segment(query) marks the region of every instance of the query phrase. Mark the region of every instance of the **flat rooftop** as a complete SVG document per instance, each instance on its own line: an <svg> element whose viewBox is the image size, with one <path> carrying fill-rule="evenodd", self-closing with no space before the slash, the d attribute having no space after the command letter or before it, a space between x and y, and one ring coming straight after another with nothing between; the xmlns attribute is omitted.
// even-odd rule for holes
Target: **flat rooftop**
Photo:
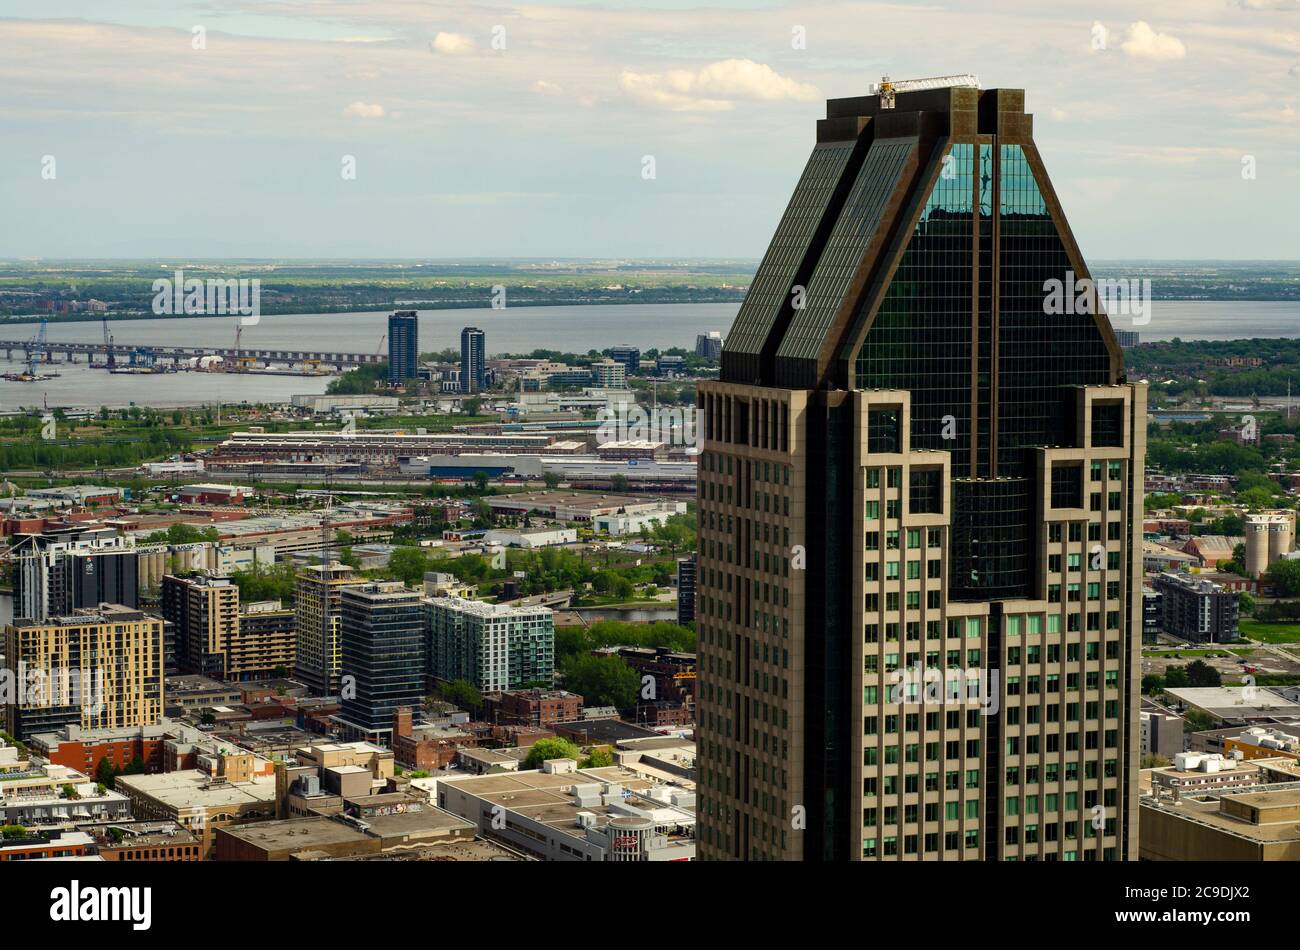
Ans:
<svg viewBox="0 0 1300 950"><path fill-rule="evenodd" d="M268 851L307 850L349 843L358 843L366 840L367 836L357 829L341 822L319 817L300 818L258 822L248 824L224 827L223 832L240 840Z"/></svg>
<svg viewBox="0 0 1300 950"><path fill-rule="evenodd" d="M1296 819L1296 811L1300 806L1300 787L1270 790L1268 785L1251 788L1237 788L1220 796L1185 796L1176 801L1145 796L1139 799L1140 808L1165 812L1261 843L1300 842L1300 825ZM1224 806L1258 810L1258 822L1251 821L1223 811Z"/></svg>
<svg viewBox="0 0 1300 950"><path fill-rule="evenodd" d="M235 783L214 781L212 777L198 770L148 775L124 775L117 778L117 783L126 790L145 795L170 807L181 809L192 807L240 806L266 803L275 800L275 782L271 780Z"/></svg>
<svg viewBox="0 0 1300 950"><path fill-rule="evenodd" d="M1201 709L1222 719L1245 719L1300 715L1300 703L1293 702L1266 688L1256 687L1248 700L1245 687L1188 687L1163 691L1184 705Z"/></svg>
<svg viewBox="0 0 1300 950"><path fill-rule="evenodd" d="M550 727L553 731L581 735L583 744L601 743L614 744L624 740L637 739L663 738L660 734L648 729L613 718L605 719L584 719L553 723Z"/></svg>
<svg viewBox="0 0 1300 950"><path fill-rule="evenodd" d="M583 833L576 822L579 812L597 816L599 824L625 813L599 802L583 805L571 792L575 786L602 786L606 783L618 786L631 794L621 796L620 800L630 807L678 819L684 824L694 824L694 810L652 800L644 794L657 785L625 768L614 766L569 773L554 774L538 771L493 774L439 780L439 786L453 787L472 795L491 805L496 805L548 826L558 833L580 838Z"/></svg>

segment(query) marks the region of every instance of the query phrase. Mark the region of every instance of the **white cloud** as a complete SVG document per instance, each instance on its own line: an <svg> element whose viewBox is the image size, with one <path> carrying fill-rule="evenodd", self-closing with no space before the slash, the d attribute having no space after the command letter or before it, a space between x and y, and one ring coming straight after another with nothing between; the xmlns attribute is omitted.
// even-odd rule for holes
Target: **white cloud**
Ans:
<svg viewBox="0 0 1300 950"><path fill-rule="evenodd" d="M1186 54L1185 46L1180 40L1168 34L1158 33L1146 21L1139 21L1130 25L1126 40L1121 45L1121 49L1130 57L1157 60L1171 60L1183 58Z"/></svg>
<svg viewBox="0 0 1300 950"><path fill-rule="evenodd" d="M561 95L564 89L558 84L543 80L536 80L531 87L533 91L545 95Z"/></svg>
<svg viewBox="0 0 1300 950"><path fill-rule="evenodd" d="M384 107L379 104L369 104L359 101L355 101L347 106L343 111L346 116L366 119L371 118L380 118L384 117L385 113Z"/></svg>
<svg viewBox="0 0 1300 950"><path fill-rule="evenodd" d="M430 48L433 52L445 55L460 55L473 52L476 46L475 42L469 37L462 34L443 32L439 32L430 43Z"/></svg>
<svg viewBox="0 0 1300 950"><path fill-rule="evenodd" d="M710 64L697 71L685 70L671 70L664 73L638 73L625 69L620 77L620 86L634 98L677 111L723 111L733 108L735 99L767 100L813 100L821 95L815 86L784 77L766 65L746 59L729 59Z"/></svg>
<svg viewBox="0 0 1300 950"><path fill-rule="evenodd" d="M1300 0L1237 0L1237 5L1244 9L1253 10L1285 10L1300 9Z"/></svg>

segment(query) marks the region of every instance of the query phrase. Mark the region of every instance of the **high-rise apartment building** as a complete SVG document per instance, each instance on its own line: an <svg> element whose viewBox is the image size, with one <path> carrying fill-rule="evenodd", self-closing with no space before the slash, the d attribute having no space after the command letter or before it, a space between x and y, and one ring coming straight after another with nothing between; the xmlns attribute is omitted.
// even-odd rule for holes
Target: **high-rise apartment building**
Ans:
<svg viewBox="0 0 1300 950"><path fill-rule="evenodd" d="M297 678L319 694L334 695L339 691L342 656L339 633L341 624L340 603L342 589L358 582L349 566L333 561L327 565L309 565L298 573L295 598Z"/></svg>
<svg viewBox="0 0 1300 950"><path fill-rule="evenodd" d="M100 536L88 532L87 537L69 540L37 535L25 539L18 546L19 556L14 559L14 617L33 619L69 614L78 609L105 603L115 603L134 608L138 606L138 553L131 543L116 535Z"/></svg>
<svg viewBox="0 0 1300 950"><path fill-rule="evenodd" d="M1192 574L1165 572L1154 578L1154 589L1161 597L1161 628L1165 633L1194 642L1219 643L1238 640L1239 600L1236 592Z"/></svg>
<svg viewBox="0 0 1300 950"><path fill-rule="evenodd" d="M397 311L388 317L388 379L391 384L398 385L418 378L418 317L416 311Z"/></svg>
<svg viewBox="0 0 1300 950"><path fill-rule="evenodd" d="M697 567L699 848L704 859L1135 860L1142 480L1146 390L1125 378L1120 351L1039 155L1021 90L937 89L829 101L809 161L724 345L720 380L700 385L699 558Z"/></svg>
<svg viewBox="0 0 1300 950"><path fill-rule="evenodd" d="M296 666L296 615L292 609L284 607L279 600L240 603L240 636L231 650L229 665L234 680L249 680L285 677L291 675Z"/></svg>
<svg viewBox="0 0 1300 950"><path fill-rule="evenodd" d="M544 607L486 603L451 596L423 599L428 640L428 672L434 678L446 681L467 680L484 692L511 690L537 685L550 687L554 671L554 622L552 610Z"/></svg>
<svg viewBox="0 0 1300 950"><path fill-rule="evenodd" d="M163 617L174 625L176 661L182 673L198 674L219 680L234 678L230 663L235 646L240 636L239 589L228 577L217 577L204 574L184 575L165 575L162 581L160 598Z"/></svg>
<svg viewBox="0 0 1300 950"><path fill-rule="evenodd" d="M296 619L293 611L283 609L279 601L241 603L239 587L229 578L204 574L185 575L166 575L161 586L161 608L172 634L175 665L181 672L199 674L223 681L246 681L288 674L294 667L296 652Z"/></svg>
<svg viewBox="0 0 1300 950"><path fill-rule="evenodd" d="M3 705L6 731L23 741L38 733L55 732L70 724L86 729L115 729L158 724L163 714L163 621L128 607L104 603L95 608L84 608L68 616L14 620L4 630L4 656L22 690Z"/></svg>
<svg viewBox="0 0 1300 950"><path fill-rule="evenodd" d="M464 327L461 333L461 354L460 377L461 391L465 393L482 392L486 387L486 338L483 330L473 327Z"/></svg>
<svg viewBox="0 0 1300 950"><path fill-rule="evenodd" d="M382 582L343 588L340 599L343 691L338 719L352 738L391 745L395 711L400 707L419 706L424 696L425 668L425 635L420 592L408 589L400 582Z"/></svg>

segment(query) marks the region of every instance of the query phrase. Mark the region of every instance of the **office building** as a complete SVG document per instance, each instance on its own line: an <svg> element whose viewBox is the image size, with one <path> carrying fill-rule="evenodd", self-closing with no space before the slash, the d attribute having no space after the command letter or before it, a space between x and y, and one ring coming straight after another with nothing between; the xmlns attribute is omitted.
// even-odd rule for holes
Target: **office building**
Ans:
<svg viewBox="0 0 1300 950"><path fill-rule="evenodd" d="M420 593L406 588L401 582L382 582L343 588L340 599L343 691L339 719L345 730L355 738L390 746L395 712L400 707L419 705L424 697L425 645Z"/></svg>
<svg viewBox="0 0 1300 950"><path fill-rule="evenodd" d="M1161 596L1161 624L1164 632L1190 641L1221 643L1238 639L1238 594L1217 584L1190 574L1164 573L1154 578L1154 586Z"/></svg>
<svg viewBox="0 0 1300 950"><path fill-rule="evenodd" d="M684 357L672 355L659 356L655 362L655 374L660 377L669 377L686 373L686 362Z"/></svg>
<svg viewBox="0 0 1300 950"><path fill-rule="evenodd" d="M416 311L398 311L388 316L388 380L390 384L399 385L418 378L419 351L418 346L418 317Z"/></svg>
<svg viewBox="0 0 1300 950"><path fill-rule="evenodd" d="M593 387L619 389L627 388L627 374L625 365L611 359L606 359L593 362L590 367L590 382Z"/></svg>
<svg viewBox="0 0 1300 950"><path fill-rule="evenodd" d="M717 331L710 331L706 333L697 335L695 350L697 356L713 359L720 359L723 345L723 341L721 333Z"/></svg>
<svg viewBox="0 0 1300 950"><path fill-rule="evenodd" d="M37 733L54 732L72 723L86 729L111 729L158 724L163 714L163 620L120 605L104 604L94 609L84 608L71 615L40 620L17 619L5 628L4 653L8 667L17 672L23 690L4 706L6 730L21 741Z"/></svg>
<svg viewBox="0 0 1300 950"><path fill-rule="evenodd" d="M341 621L340 608L341 590L349 585L358 583L351 567L332 560L328 565L309 565L299 572L296 587L295 611L296 631L296 678L320 695L338 695L342 657L339 634Z"/></svg>
<svg viewBox="0 0 1300 950"><path fill-rule="evenodd" d="M554 613L546 607L487 603L448 596L423 600L428 641L428 674L442 681L467 680L484 693L551 685L554 671Z"/></svg>
<svg viewBox="0 0 1300 950"><path fill-rule="evenodd" d="M696 581L696 571L697 555L692 555L677 559L677 623L683 625L694 622L695 616Z"/></svg>
<svg viewBox="0 0 1300 950"><path fill-rule="evenodd" d="M178 667L182 673L203 675L217 680L232 679L231 660L233 650L240 636L239 589L229 578L197 574L187 576L167 575L162 579L161 604L163 617L174 625Z"/></svg>
<svg viewBox="0 0 1300 950"><path fill-rule="evenodd" d="M460 390L465 393L474 393L483 391L486 387L486 344L484 331L474 327L462 328L461 340Z"/></svg>
<svg viewBox="0 0 1300 950"><path fill-rule="evenodd" d="M947 87L829 101L808 163L725 342L720 377L697 389L704 434L699 475L697 595L700 855L705 860L1129 860L1136 857L1140 581L1135 555L1140 549L1147 390L1126 380L1119 348L1039 155L1021 90Z"/></svg>
<svg viewBox="0 0 1300 950"><path fill-rule="evenodd" d="M639 348L628 345L617 345L608 351L610 359L624 366L627 376L635 375L639 372L641 354Z"/></svg>

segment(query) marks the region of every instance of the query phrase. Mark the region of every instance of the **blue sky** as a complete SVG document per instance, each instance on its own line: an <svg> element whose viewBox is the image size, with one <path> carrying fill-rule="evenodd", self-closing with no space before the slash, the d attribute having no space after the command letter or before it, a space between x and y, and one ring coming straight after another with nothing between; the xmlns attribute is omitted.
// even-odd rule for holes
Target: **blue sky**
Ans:
<svg viewBox="0 0 1300 950"><path fill-rule="evenodd" d="M0 257L759 257L805 161L825 98L864 93L884 72L898 78L974 71L984 85L1025 87L1039 145L1085 254L1091 258L1300 259L1300 0L825 2L614 0L562 4L420 0L0 0ZM656 177L642 177L643 156L654 156ZM355 179L341 175L345 155L355 158ZM1256 177L1241 175L1248 155Z"/></svg>

